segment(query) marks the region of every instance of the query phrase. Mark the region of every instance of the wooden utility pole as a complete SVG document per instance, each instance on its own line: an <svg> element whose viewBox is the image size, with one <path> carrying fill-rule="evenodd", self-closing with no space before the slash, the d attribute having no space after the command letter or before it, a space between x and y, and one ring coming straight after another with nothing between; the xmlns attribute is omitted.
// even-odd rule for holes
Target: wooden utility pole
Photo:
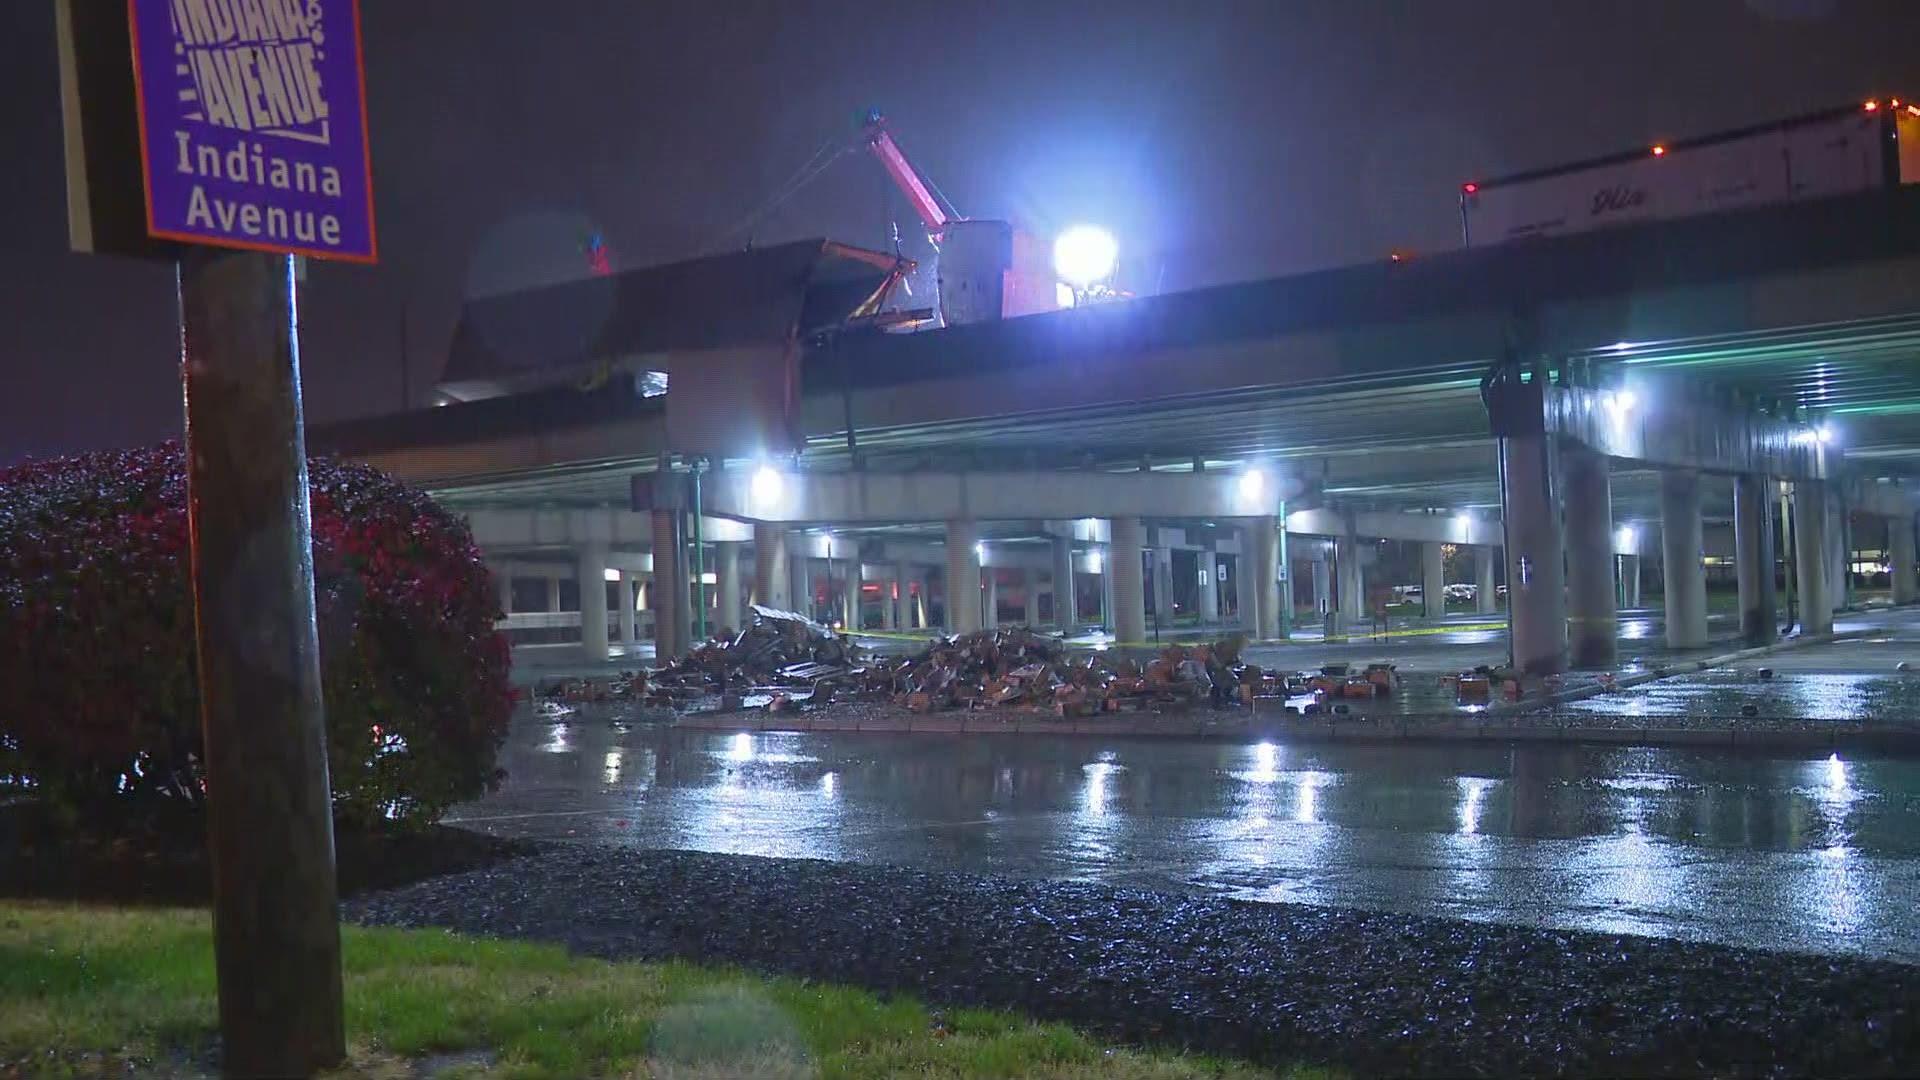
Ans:
<svg viewBox="0 0 1920 1080"><path fill-rule="evenodd" d="M179 264L196 635L209 816L208 839L213 871L214 925L224 1069L229 1076L305 1076L343 1061L345 1051L331 806L315 612L307 474L302 421L292 259L285 255L187 247Z"/></svg>

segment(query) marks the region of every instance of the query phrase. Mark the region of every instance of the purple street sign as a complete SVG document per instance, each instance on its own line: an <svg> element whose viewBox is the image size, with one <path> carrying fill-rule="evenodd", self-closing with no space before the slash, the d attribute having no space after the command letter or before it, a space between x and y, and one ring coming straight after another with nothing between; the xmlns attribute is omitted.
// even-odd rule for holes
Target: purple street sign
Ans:
<svg viewBox="0 0 1920 1080"><path fill-rule="evenodd" d="M147 201L148 230L152 235L181 241L372 263L376 251L357 0L129 0Z"/></svg>

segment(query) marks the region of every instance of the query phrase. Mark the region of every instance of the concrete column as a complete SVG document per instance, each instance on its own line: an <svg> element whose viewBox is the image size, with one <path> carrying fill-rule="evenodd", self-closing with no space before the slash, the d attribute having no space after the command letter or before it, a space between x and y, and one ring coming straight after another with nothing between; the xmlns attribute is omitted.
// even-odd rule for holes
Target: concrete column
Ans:
<svg viewBox="0 0 1920 1080"><path fill-rule="evenodd" d="M591 662L606 661L609 655L608 618L605 579L608 552L604 546L588 545L576 550L576 570L579 587L581 623L581 645L583 658Z"/></svg>
<svg viewBox="0 0 1920 1080"><path fill-rule="evenodd" d="M1100 571L1100 600L1099 625L1110 633L1114 630L1115 606L1113 590L1113 548L1109 543L1101 545L1098 549L1101 556Z"/></svg>
<svg viewBox="0 0 1920 1080"><path fill-rule="evenodd" d="M1135 517L1111 518L1109 554L1103 568L1111 579L1112 625L1115 638L1123 642L1140 642L1146 639L1146 625L1142 555L1145 530L1140 518Z"/></svg>
<svg viewBox="0 0 1920 1080"><path fill-rule="evenodd" d="M1803 635L1831 634L1833 625L1829 587L1828 526L1826 485L1823 481L1795 480L1792 507L1796 578L1801 631Z"/></svg>
<svg viewBox="0 0 1920 1080"><path fill-rule="evenodd" d="M788 533L785 526L757 522L754 526L755 576L753 591L753 602L760 605L786 610L791 608Z"/></svg>
<svg viewBox="0 0 1920 1080"><path fill-rule="evenodd" d="M1000 622L998 595L998 572L992 568L984 568L982 576L983 597L982 602L982 628L990 629L997 628Z"/></svg>
<svg viewBox="0 0 1920 1080"><path fill-rule="evenodd" d="M1348 630L1369 625L1372 614L1367 610L1364 589L1364 573L1361 561L1361 544L1358 537L1350 535L1336 540L1335 563L1338 608L1340 613L1339 626Z"/></svg>
<svg viewBox="0 0 1920 1080"><path fill-rule="evenodd" d="M1064 630L1070 630L1078 625L1078 616L1074 578L1072 542L1068 537L1054 537L1052 541L1052 577L1054 626Z"/></svg>
<svg viewBox="0 0 1920 1080"><path fill-rule="evenodd" d="M892 631L897 630L896 615L898 608L894 593L896 589L905 586L890 574L884 572L877 581L880 587L878 595L881 619L881 630Z"/></svg>
<svg viewBox="0 0 1920 1080"><path fill-rule="evenodd" d="M1239 625L1253 638L1258 639L1260 635L1259 615L1254 584L1255 547L1257 528L1242 528L1239 534L1239 555L1236 559L1234 581Z"/></svg>
<svg viewBox="0 0 1920 1080"><path fill-rule="evenodd" d="M1920 571L1916 571L1916 539L1913 515L1907 514L1889 519L1888 560L1890 564L1892 599L1895 604L1908 604L1920 599Z"/></svg>
<svg viewBox="0 0 1920 1080"><path fill-rule="evenodd" d="M1625 605L1636 610L1642 606L1642 558L1639 554L1620 555L1621 575Z"/></svg>
<svg viewBox="0 0 1920 1080"><path fill-rule="evenodd" d="M718 605L716 619L721 626L738 630L744 623L744 610L741 603L740 576L740 541L715 543L715 569Z"/></svg>
<svg viewBox="0 0 1920 1080"><path fill-rule="evenodd" d="M1504 437L1498 443L1508 596L1511 660L1522 673L1538 675L1563 672L1567 666L1567 647L1564 548L1554 446L1544 433Z"/></svg>
<svg viewBox="0 0 1920 1080"><path fill-rule="evenodd" d="M1498 610L1498 598L1495 568L1496 549L1489 545L1475 547L1476 611L1481 614L1492 614Z"/></svg>
<svg viewBox="0 0 1920 1080"><path fill-rule="evenodd" d="M687 648L688 628L683 615L687 586L679 542L679 532L676 511L651 511L654 588L652 602L656 658L663 661L683 654Z"/></svg>
<svg viewBox="0 0 1920 1080"><path fill-rule="evenodd" d="M897 594L894 605L896 611L895 622L896 627L901 630L909 630L914 628L912 608L912 581L907 564L903 562L897 565L895 575Z"/></svg>
<svg viewBox="0 0 1920 1080"><path fill-rule="evenodd" d="M1331 565L1323 545L1322 557L1312 563L1312 574L1316 617L1323 618L1333 607Z"/></svg>
<svg viewBox="0 0 1920 1080"><path fill-rule="evenodd" d="M1170 628L1174 614L1173 595L1174 587L1171 569L1171 550L1165 541L1164 530L1156 529L1153 559L1155 609L1157 625Z"/></svg>
<svg viewBox="0 0 1920 1080"><path fill-rule="evenodd" d="M1564 508L1569 659L1574 668L1594 669L1611 667L1616 661L1618 632L1613 553L1613 531L1608 464L1606 456L1578 443L1564 442L1557 448ZM1696 476L1694 514L1697 530L1698 504Z"/></svg>
<svg viewBox="0 0 1920 1080"><path fill-rule="evenodd" d="M1211 626L1220 623L1219 602L1218 557L1211 548L1207 546L1198 553L1197 563L1198 613L1203 624Z"/></svg>
<svg viewBox="0 0 1920 1080"><path fill-rule="evenodd" d="M1773 532L1768 480L1760 475L1742 474L1734 479L1734 526L1735 556L1742 639L1751 644L1764 644L1774 641L1777 635L1777 603L1774 569Z"/></svg>
<svg viewBox="0 0 1920 1080"><path fill-rule="evenodd" d="M842 600L842 623L848 632L856 632L862 628L861 603L863 582L861 561L856 552L853 558L844 561L846 570Z"/></svg>
<svg viewBox="0 0 1920 1080"><path fill-rule="evenodd" d="M1278 544L1277 520L1273 517L1259 517L1250 532L1249 556L1242 564L1243 577L1251 581L1250 589L1255 637L1261 640L1275 640L1280 634L1279 608L1282 601L1277 574Z"/></svg>
<svg viewBox="0 0 1920 1080"><path fill-rule="evenodd" d="M1838 495L1829 489L1826 508L1827 522L1826 531L1829 573L1828 598L1831 608L1837 612L1848 604L1848 567L1851 560L1847 524Z"/></svg>
<svg viewBox="0 0 1920 1080"><path fill-rule="evenodd" d="M914 620L919 628L925 629L930 628L929 609L929 581L927 575L918 575L915 582L917 590L914 599Z"/></svg>
<svg viewBox="0 0 1920 1080"><path fill-rule="evenodd" d="M1701 648L1708 643L1708 631L1703 554L1700 477L1696 471L1669 468L1660 473L1665 622L1667 642L1671 648Z"/></svg>
<svg viewBox="0 0 1920 1080"><path fill-rule="evenodd" d="M663 598L671 600L674 606L673 622L675 655L682 655L691 649L694 624L691 591L691 558L690 549L686 542L686 519L682 513L676 512L667 515L674 541L673 575L665 580L668 587L663 593Z"/></svg>
<svg viewBox="0 0 1920 1080"><path fill-rule="evenodd" d="M558 612L561 608L561 579L557 576L550 576L545 579L546 589L546 598L545 611L550 612Z"/></svg>
<svg viewBox="0 0 1920 1080"><path fill-rule="evenodd" d="M503 569L494 571L494 580L496 588L496 601L501 617L510 616L513 608L512 583L512 578L510 573Z"/></svg>
<svg viewBox="0 0 1920 1080"><path fill-rule="evenodd" d="M618 618L620 629L620 640L627 645L632 645L638 642L637 608L637 594L639 587L639 580L630 572L623 571L616 594L620 600L620 610Z"/></svg>
<svg viewBox="0 0 1920 1080"><path fill-rule="evenodd" d="M1445 597L1444 550L1441 543L1429 542L1422 545L1421 559L1423 605L1425 618L1440 619L1446 615Z"/></svg>
<svg viewBox="0 0 1920 1080"><path fill-rule="evenodd" d="M982 614L980 582L981 570L977 545L979 540L977 523L970 519L952 519L946 523L946 624L949 632L966 633L982 629Z"/></svg>

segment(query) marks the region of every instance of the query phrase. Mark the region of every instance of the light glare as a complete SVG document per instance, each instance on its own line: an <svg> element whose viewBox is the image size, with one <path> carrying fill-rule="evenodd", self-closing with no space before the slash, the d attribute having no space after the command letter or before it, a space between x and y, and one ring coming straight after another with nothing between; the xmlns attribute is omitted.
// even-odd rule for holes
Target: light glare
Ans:
<svg viewBox="0 0 1920 1080"><path fill-rule="evenodd" d="M1117 242L1111 233L1097 226L1079 225L1065 230L1056 239L1053 253L1054 267L1061 280L1079 289L1084 289L1110 276L1117 265Z"/></svg>
<svg viewBox="0 0 1920 1080"><path fill-rule="evenodd" d="M754 473L751 481L750 492L751 496L756 503L771 503L779 500L784 488L784 479L780 473L770 465L762 464Z"/></svg>

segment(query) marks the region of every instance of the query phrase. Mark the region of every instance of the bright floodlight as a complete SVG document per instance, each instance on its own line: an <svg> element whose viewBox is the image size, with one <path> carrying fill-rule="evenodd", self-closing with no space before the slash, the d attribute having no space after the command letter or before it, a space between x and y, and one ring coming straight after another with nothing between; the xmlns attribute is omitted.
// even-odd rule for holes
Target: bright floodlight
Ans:
<svg viewBox="0 0 1920 1080"><path fill-rule="evenodd" d="M985 550L983 542L976 542L974 548L976 559L985 559Z"/></svg>
<svg viewBox="0 0 1920 1080"><path fill-rule="evenodd" d="M1617 548L1630 551L1636 548L1637 540L1637 530L1631 525L1623 525L1617 531Z"/></svg>
<svg viewBox="0 0 1920 1080"><path fill-rule="evenodd" d="M1117 242L1111 233L1097 226L1082 225L1069 228L1057 237L1053 252L1054 267L1061 280L1079 289L1084 289L1111 276L1117 264Z"/></svg>
<svg viewBox="0 0 1920 1080"><path fill-rule="evenodd" d="M777 501L783 492L784 480L780 473L770 465L761 465L753 474L750 491L752 499L757 503L765 504Z"/></svg>
<svg viewBox="0 0 1920 1080"><path fill-rule="evenodd" d="M1263 495L1266 485L1266 477L1264 472L1257 468L1246 470L1239 479L1239 487L1240 493L1244 499L1250 502L1258 501Z"/></svg>
<svg viewBox="0 0 1920 1080"><path fill-rule="evenodd" d="M1099 574L1103 573L1102 554L1097 550L1093 550L1088 553L1087 563L1088 565L1088 572L1094 574Z"/></svg>
<svg viewBox="0 0 1920 1080"><path fill-rule="evenodd" d="M1824 445L1832 443L1835 438L1835 434L1832 428L1827 425L1822 425L1817 429L1816 436L1819 442Z"/></svg>

